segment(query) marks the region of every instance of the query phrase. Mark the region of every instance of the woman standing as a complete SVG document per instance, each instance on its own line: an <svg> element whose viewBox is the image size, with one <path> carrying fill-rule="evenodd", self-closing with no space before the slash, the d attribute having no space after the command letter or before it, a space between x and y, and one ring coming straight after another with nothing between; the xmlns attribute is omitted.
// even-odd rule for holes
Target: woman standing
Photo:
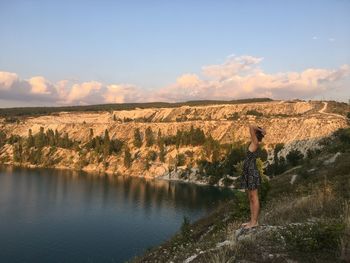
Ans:
<svg viewBox="0 0 350 263"><path fill-rule="evenodd" d="M256 165L257 151L259 144L262 140L266 134L265 130L259 127L253 125L249 125L249 130L251 138L251 142L248 147L246 159L244 161L243 168L243 172L241 178L241 188L246 189L247 194L249 199L250 205L251 218L249 222L243 223L242 226L245 229L249 229L258 226L258 219L260 207L258 193L258 188L261 183L261 177Z"/></svg>

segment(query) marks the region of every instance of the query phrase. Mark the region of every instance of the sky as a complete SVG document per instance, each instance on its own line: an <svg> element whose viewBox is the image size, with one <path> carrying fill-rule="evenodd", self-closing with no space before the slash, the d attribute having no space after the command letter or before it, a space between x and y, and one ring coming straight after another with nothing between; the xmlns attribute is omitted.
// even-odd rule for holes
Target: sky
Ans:
<svg viewBox="0 0 350 263"><path fill-rule="evenodd" d="M269 97L275 99L329 99L348 101L350 96L350 0L308 1L244 1L202 0L172 1L168 0L118 1L106 0L94 1L84 0L64 1L0 0L0 107L79 105L109 103L160 101L170 102L203 99L231 99L261 97Z"/></svg>

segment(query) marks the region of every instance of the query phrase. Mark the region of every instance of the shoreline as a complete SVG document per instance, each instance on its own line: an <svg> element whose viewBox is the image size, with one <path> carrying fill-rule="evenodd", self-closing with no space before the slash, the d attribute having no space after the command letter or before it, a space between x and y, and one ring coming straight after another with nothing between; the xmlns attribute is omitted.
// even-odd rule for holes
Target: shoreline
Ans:
<svg viewBox="0 0 350 263"><path fill-rule="evenodd" d="M66 168L68 167L44 167L40 166L30 165L11 163L12 164L6 163L0 163L0 166L4 166L12 168L17 168L40 169L49 169L66 171L77 172L84 172L90 175L98 177L108 176L109 177L119 177L119 176L135 178L142 178L148 180L157 180L162 181L175 182L189 184L194 184L198 186L206 186L224 189L227 189L239 191L241 190L231 186L227 186L215 184L211 185L207 182L176 178L167 178L169 174L168 172L160 176L153 177L151 176L129 175L131 174L119 175L114 173L103 171L105 172L91 170L87 170L81 169L81 170Z"/></svg>

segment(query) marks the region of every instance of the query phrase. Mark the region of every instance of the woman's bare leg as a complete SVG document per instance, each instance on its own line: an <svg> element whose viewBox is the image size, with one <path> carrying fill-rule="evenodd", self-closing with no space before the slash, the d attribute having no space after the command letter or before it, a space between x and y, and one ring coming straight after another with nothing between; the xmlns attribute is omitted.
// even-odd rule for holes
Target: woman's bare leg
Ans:
<svg viewBox="0 0 350 263"><path fill-rule="evenodd" d="M260 206L258 194L258 190L256 188L255 190L251 190L250 192L252 204L252 211L251 224L253 225L257 225L258 221L258 218L260 210Z"/></svg>
<svg viewBox="0 0 350 263"><path fill-rule="evenodd" d="M250 223L246 225L248 228L251 227L258 225L258 218L260 210L260 206L259 202L258 191L257 189L253 190L249 190L249 196L250 204L251 218Z"/></svg>
<svg viewBox="0 0 350 263"><path fill-rule="evenodd" d="M252 203L251 196L249 190L246 190L247 196L249 200L250 206L250 211L252 211ZM250 224L251 220L247 222L241 224L241 227L245 227L246 225Z"/></svg>

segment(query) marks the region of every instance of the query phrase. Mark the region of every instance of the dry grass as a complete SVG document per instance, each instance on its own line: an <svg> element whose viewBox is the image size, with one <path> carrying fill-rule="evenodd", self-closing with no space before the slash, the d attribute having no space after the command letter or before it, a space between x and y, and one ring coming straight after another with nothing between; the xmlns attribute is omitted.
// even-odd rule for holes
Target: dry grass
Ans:
<svg viewBox="0 0 350 263"><path fill-rule="evenodd" d="M313 189L310 194L296 199L295 196L288 196L280 197L279 199L271 201L268 205L262 212L260 216L260 222L264 224L277 225L282 225L295 222L300 222L312 218L319 218L327 216L331 216L332 217L340 213L340 205L334 192L332 184L331 184L325 180L322 187Z"/></svg>
<svg viewBox="0 0 350 263"><path fill-rule="evenodd" d="M236 259L234 250L232 248L224 247L208 255L208 263L231 263L235 262L235 258Z"/></svg>
<svg viewBox="0 0 350 263"><path fill-rule="evenodd" d="M344 209L344 222L345 228L343 237L341 239L341 256L340 258L346 262L350 262L350 202L345 202Z"/></svg>

